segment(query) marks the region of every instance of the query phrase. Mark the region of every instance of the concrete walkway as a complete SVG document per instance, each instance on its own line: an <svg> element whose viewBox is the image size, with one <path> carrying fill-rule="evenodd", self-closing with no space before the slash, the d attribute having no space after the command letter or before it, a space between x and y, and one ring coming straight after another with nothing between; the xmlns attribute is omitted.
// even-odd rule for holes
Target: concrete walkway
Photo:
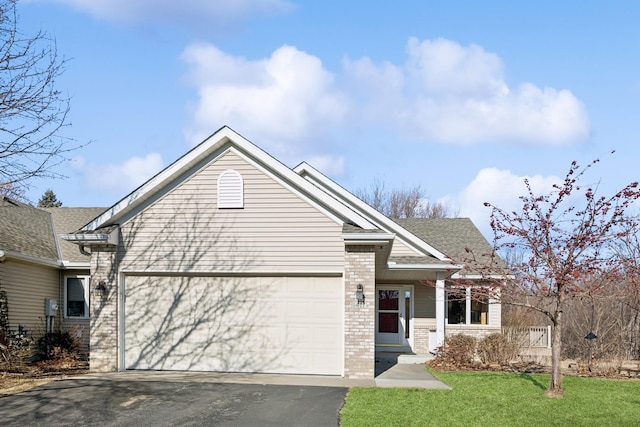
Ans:
<svg viewBox="0 0 640 427"><path fill-rule="evenodd" d="M405 387L429 389L441 389L452 390L450 387L437 379L425 369L424 364L418 364L398 363L383 372L374 379L375 383L377 387Z"/></svg>
<svg viewBox="0 0 640 427"><path fill-rule="evenodd" d="M430 389L443 389L450 390L450 387L437 379L425 369L425 363L434 357L431 355L414 355L394 353L376 353L376 362L375 383L377 387L406 387Z"/></svg>
<svg viewBox="0 0 640 427"><path fill-rule="evenodd" d="M92 373L73 378L80 379L99 379L117 381L154 381L253 384L274 385L320 386L329 387L408 387L430 389L452 389L425 370L425 356L386 354L376 356L376 379L349 379L336 376L305 375L263 374L235 373L194 372L160 371L132 371L101 373Z"/></svg>

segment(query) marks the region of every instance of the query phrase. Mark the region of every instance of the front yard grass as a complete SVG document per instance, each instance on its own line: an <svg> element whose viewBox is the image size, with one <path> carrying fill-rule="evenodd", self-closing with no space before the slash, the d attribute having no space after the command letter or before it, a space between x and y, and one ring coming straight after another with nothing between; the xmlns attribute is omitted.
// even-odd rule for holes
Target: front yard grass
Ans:
<svg viewBox="0 0 640 427"><path fill-rule="evenodd" d="M439 379L451 386L454 390L441 390L374 388L353 388L349 391L340 418L341 427L375 426L532 426L640 426L640 380L613 380L564 376L565 397L556 399L546 397L544 393L549 383L549 375L503 373L497 372L433 372Z"/></svg>

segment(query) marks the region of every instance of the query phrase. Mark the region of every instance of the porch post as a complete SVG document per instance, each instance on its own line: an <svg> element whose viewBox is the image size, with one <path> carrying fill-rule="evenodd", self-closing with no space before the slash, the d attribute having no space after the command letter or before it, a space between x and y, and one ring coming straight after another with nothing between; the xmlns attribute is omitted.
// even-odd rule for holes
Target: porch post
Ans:
<svg viewBox="0 0 640 427"><path fill-rule="evenodd" d="M444 273L437 273L436 280L435 295L436 293L436 348L441 346L444 344L445 332L445 288Z"/></svg>

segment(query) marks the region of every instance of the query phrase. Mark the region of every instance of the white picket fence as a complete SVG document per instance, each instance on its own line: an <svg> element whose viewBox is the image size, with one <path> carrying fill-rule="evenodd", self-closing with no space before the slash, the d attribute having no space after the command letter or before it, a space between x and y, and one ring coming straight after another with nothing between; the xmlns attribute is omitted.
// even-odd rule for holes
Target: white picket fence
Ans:
<svg viewBox="0 0 640 427"><path fill-rule="evenodd" d="M532 326L530 327L503 327L502 330L503 334L513 341L516 341L523 348L551 348L551 326Z"/></svg>

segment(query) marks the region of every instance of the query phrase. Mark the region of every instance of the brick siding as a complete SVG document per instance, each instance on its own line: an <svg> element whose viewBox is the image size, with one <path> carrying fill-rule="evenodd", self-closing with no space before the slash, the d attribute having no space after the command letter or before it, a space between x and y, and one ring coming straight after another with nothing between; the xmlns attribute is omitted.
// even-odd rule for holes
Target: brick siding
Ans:
<svg viewBox="0 0 640 427"><path fill-rule="evenodd" d="M373 246L346 246L345 251L345 325L344 336L345 344L344 377L349 378L374 378L375 374L375 252ZM365 299L364 304L359 304L356 299L357 284L363 284Z"/></svg>
<svg viewBox="0 0 640 427"><path fill-rule="evenodd" d="M118 367L118 321L117 298L118 291L117 272L117 256L115 251L107 251L106 247L99 251L93 247L91 259L91 277L90 290L92 294L90 300L91 305L90 334L90 371L101 372L116 371ZM102 297L93 295L93 291L100 281L105 281L107 290Z"/></svg>

